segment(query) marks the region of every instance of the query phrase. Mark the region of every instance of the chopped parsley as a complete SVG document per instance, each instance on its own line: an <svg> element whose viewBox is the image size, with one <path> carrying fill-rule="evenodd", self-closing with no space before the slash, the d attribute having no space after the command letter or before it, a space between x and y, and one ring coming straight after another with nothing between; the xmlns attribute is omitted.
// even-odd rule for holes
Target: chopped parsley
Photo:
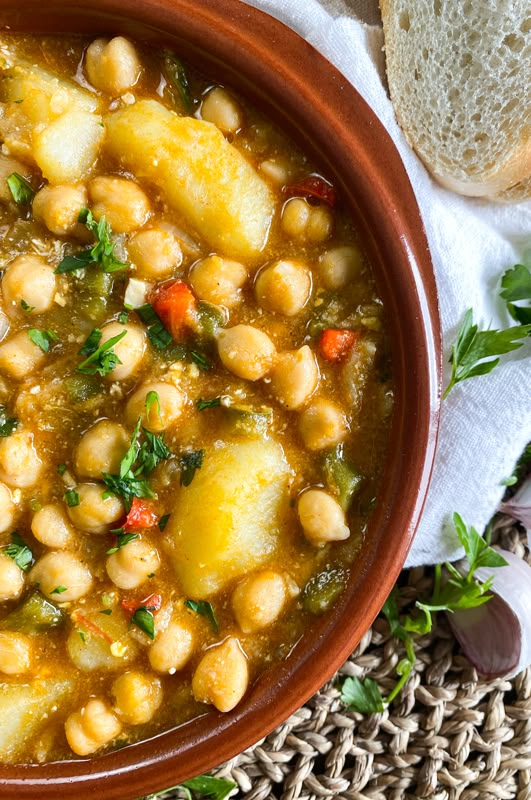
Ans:
<svg viewBox="0 0 531 800"><path fill-rule="evenodd" d="M22 309L28 313L31 313L35 308L34 306L30 306L24 299L21 299L20 304Z"/></svg>
<svg viewBox="0 0 531 800"><path fill-rule="evenodd" d="M199 367L205 371L210 369L211 365L204 355L197 351L191 351L190 355L194 363L196 363Z"/></svg>
<svg viewBox="0 0 531 800"><path fill-rule="evenodd" d="M154 614L145 606L138 607L131 618L131 623L135 625L147 635L152 640L154 640Z"/></svg>
<svg viewBox="0 0 531 800"><path fill-rule="evenodd" d="M181 470L180 485L186 487L190 485L194 477L197 470L201 468L203 462L204 450L201 449L185 453L179 457L179 462Z"/></svg>
<svg viewBox="0 0 531 800"><path fill-rule="evenodd" d="M124 546L130 542L138 538L138 534L119 532L116 533L117 542L116 546L106 551L106 555L114 554Z"/></svg>
<svg viewBox="0 0 531 800"><path fill-rule="evenodd" d="M213 408L221 406L221 396L210 399L203 399L201 398L196 401L195 404L198 410L198 411L202 411L206 409Z"/></svg>
<svg viewBox="0 0 531 800"><path fill-rule="evenodd" d="M67 465L63 463L64 464L59 464L57 467L57 472L61 477L65 473L67 469Z"/></svg>
<svg viewBox="0 0 531 800"><path fill-rule="evenodd" d="M125 308L119 313L118 318L118 322L122 324L126 324L128 322L129 316L129 311Z"/></svg>
<svg viewBox="0 0 531 800"><path fill-rule="evenodd" d="M185 607L200 615L205 617L211 625L213 630L216 635L219 631L219 628L212 605L207 601L195 601L187 598L184 602Z"/></svg>
<svg viewBox="0 0 531 800"><path fill-rule="evenodd" d="M79 495L74 489L70 489L65 492L64 497L66 503L68 507L75 507L79 505L80 501Z"/></svg>
<svg viewBox="0 0 531 800"><path fill-rule="evenodd" d="M79 221L94 235L95 243L90 250L84 250L77 254L65 257L54 271L57 275L85 268L93 263L97 264L102 268L103 272L110 273L126 268L129 264L118 259L114 253L115 245L112 239L112 230L103 215L97 223L90 210L83 208L79 215Z"/></svg>
<svg viewBox="0 0 531 800"><path fill-rule="evenodd" d="M5 438L11 435L17 427L19 423L18 419L14 417L8 417L6 414L5 407L0 405L0 438Z"/></svg>
<svg viewBox="0 0 531 800"><path fill-rule="evenodd" d="M146 416L149 416L152 407L155 403L158 408L158 414L159 420L161 417L161 412L160 397L156 391L149 391L146 397L145 404L146 412Z"/></svg>
<svg viewBox="0 0 531 800"><path fill-rule="evenodd" d="M58 586L49 593L51 594L61 594L67 591L67 587L60 585Z"/></svg>
<svg viewBox="0 0 531 800"><path fill-rule="evenodd" d="M104 615L109 616L112 614L112 609L108 608L107 608L99 611L99 613Z"/></svg>
<svg viewBox="0 0 531 800"><path fill-rule="evenodd" d="M17 172L12 172L6 179L9 189L13 199L17 205L24 206L28 206L32 203L35 193L29 182Z"/></svg>
<svg viewBox="0 0 531 800"><path fill-rule="evenodd" d="M158 525L160 531L163 532L166 527L168 522L171 515L169 514L164 514L160 519Z"/></svg>
<svg viewBox="0 0 531 800"><path fill-rule="evenodd" d="M5 552L16 564L21 570L26 571L33 562L33 555L30 549L20 536L16 530L11 535L11 543L5 548Z"/></svg>
<svg viewBox="0 0 531 800"><path fill-rule="evenodd" d="M172 343L173 339L170 333L166 328L150 303L146 303L135 310L142 321L147 327L147 334L150 341L157 349L162 350Z"/></svg>
<svg viewBox="0 0 531 800"><path fill-rule="evenodd" d="M51 344L57 342L58 338L54 331L49 329L43 330L32 328L28 330L28 335L32 342L40 348L45 353L49 352Z"/></svg>
<svg viewBox="0 0 531 800"><path fill-rule="evenodd" d="M156 495L147 479L151 473L160 462L168 459L171 454L163 439L163 434L158 436L141 427L141 419L139 418L135 426L129 447L120 463L119 474L102 473L103 479L110 492L119 496L123 499L127 511L131 508L132 498L152 498ZM142 433L144 441L139 441Z"/></svg>
<svg viewBox="0 0 531 800"><path fill-rule="evenodd" d="M90 349L92 350L86 359L77 366L78 371L88 375L94 375L98 374L103 377L109 374L118 365L123 363L114 352L113 347L127 334L126 330L108 340L102 345L93 349L94 344L100 341L101 337L101 331L94 329L79 352L79 354L84 354Z"/></svg>

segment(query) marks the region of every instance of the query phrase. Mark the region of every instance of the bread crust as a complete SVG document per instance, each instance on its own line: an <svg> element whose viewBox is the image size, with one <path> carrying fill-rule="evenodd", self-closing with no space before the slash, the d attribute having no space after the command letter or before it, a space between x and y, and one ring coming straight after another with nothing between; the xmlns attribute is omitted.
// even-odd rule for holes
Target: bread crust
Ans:
<svg viewBox="0 0 531 800"><path fill-rule="evenodd" d="M528 69L531 62L531 16L527 0L514 0L500 9L500 4L470 2L466 0L379 0L384 30L386 64L389 89L397 120L410 144L432 174L443 186L463 195L504 200L522 200L531 195L531 108L531 90L528 83Z"/></svg>

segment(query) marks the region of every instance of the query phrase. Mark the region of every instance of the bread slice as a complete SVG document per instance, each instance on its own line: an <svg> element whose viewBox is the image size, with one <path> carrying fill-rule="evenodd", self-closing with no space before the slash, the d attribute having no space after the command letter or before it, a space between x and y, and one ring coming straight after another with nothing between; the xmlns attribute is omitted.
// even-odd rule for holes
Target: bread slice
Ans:
<svg viewBox="0 0 531 800"><path fill-rule="evenodd" d="M521 199L531 194L531 145L531 0L379 0L384 28L386 63L390 94L398 121L410 143L433 175L446 187L465 195L490 197L505 193L503 199ZM525 185L516 187L523 180Z"/></svg>

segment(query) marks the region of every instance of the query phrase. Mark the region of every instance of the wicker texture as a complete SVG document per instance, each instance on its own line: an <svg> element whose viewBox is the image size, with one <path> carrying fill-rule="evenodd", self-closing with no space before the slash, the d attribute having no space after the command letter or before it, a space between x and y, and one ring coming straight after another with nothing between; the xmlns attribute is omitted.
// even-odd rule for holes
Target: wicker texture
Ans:
<svg viewBox="0 0 531 800"><path fill-rule="evenodd" d="M390 636L386 621L380 616L336 677L267 738L218 769L214 774L234 780L238 784L240 800L319 800L323 798L344 798L348 800L411 800L424 797L433 800L531 800L531 668L511 680L482 681L460 650L442 613L430 634L416 639L416 666L399 698L384 713L367 716L346 712L339 698L338 678L346 675L369 676L378 681L384 693L396 683L395 666L404 653L400 642ZM430 593L432 586L431 570L418 568L402 574L400 602L405 606ZM525 557L524 537L506 516L497 521L495 535L501 546ZM160 795L165 800L172 800L180 795L174 791Z"/></svg>

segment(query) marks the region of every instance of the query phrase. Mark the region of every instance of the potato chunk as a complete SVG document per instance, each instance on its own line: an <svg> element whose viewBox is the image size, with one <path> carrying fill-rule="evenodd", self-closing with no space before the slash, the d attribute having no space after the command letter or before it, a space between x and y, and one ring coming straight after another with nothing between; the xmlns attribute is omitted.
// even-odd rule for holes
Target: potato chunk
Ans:
<svg viewBox="0 0 531 800"><path fill-rule="evenodd" d="M35 160L46 179L53 184L68 183L83 179L87 174L97 158L104 133L100 116L81 110L70 110L52 122L47 127L33 135L33 152Z"/></svg>
<svg viewBox="0 0 531 800"><path fill-rule="evenodd" d="M278 545L281 519L287 509L288 501L287 487L290 471L281 446L272 439L222 445L205 454L203 465L196 473L191 484L181 491L167 527L173 563L185 593L196 599L208 597L223 587L229 580L256 569L267 561Z"/></svg>
<svg viewBox="0 0 531 800"><path fill-rule="evenodd" d="M214 125L191 117L179 117L156 101L140 100L136 104L108 115L105 119L107 130L106 148L128 169L152 181L164 193L168 203L188 219L215 250L232 257L250 257L258 254L264 246L273 212L273 198L267 186L236 148L231 145Z"/></svg>
<svg viewBox="0 0 531 800"><path fill-rule="evenodd" d="M27 742L38 732L45 722L48 716L53 717L54 708L60 705L66 698L72 687L66 680L36 680L29 684L0 684L0 761L6 763L15 762L27 746Z"/></svg>

